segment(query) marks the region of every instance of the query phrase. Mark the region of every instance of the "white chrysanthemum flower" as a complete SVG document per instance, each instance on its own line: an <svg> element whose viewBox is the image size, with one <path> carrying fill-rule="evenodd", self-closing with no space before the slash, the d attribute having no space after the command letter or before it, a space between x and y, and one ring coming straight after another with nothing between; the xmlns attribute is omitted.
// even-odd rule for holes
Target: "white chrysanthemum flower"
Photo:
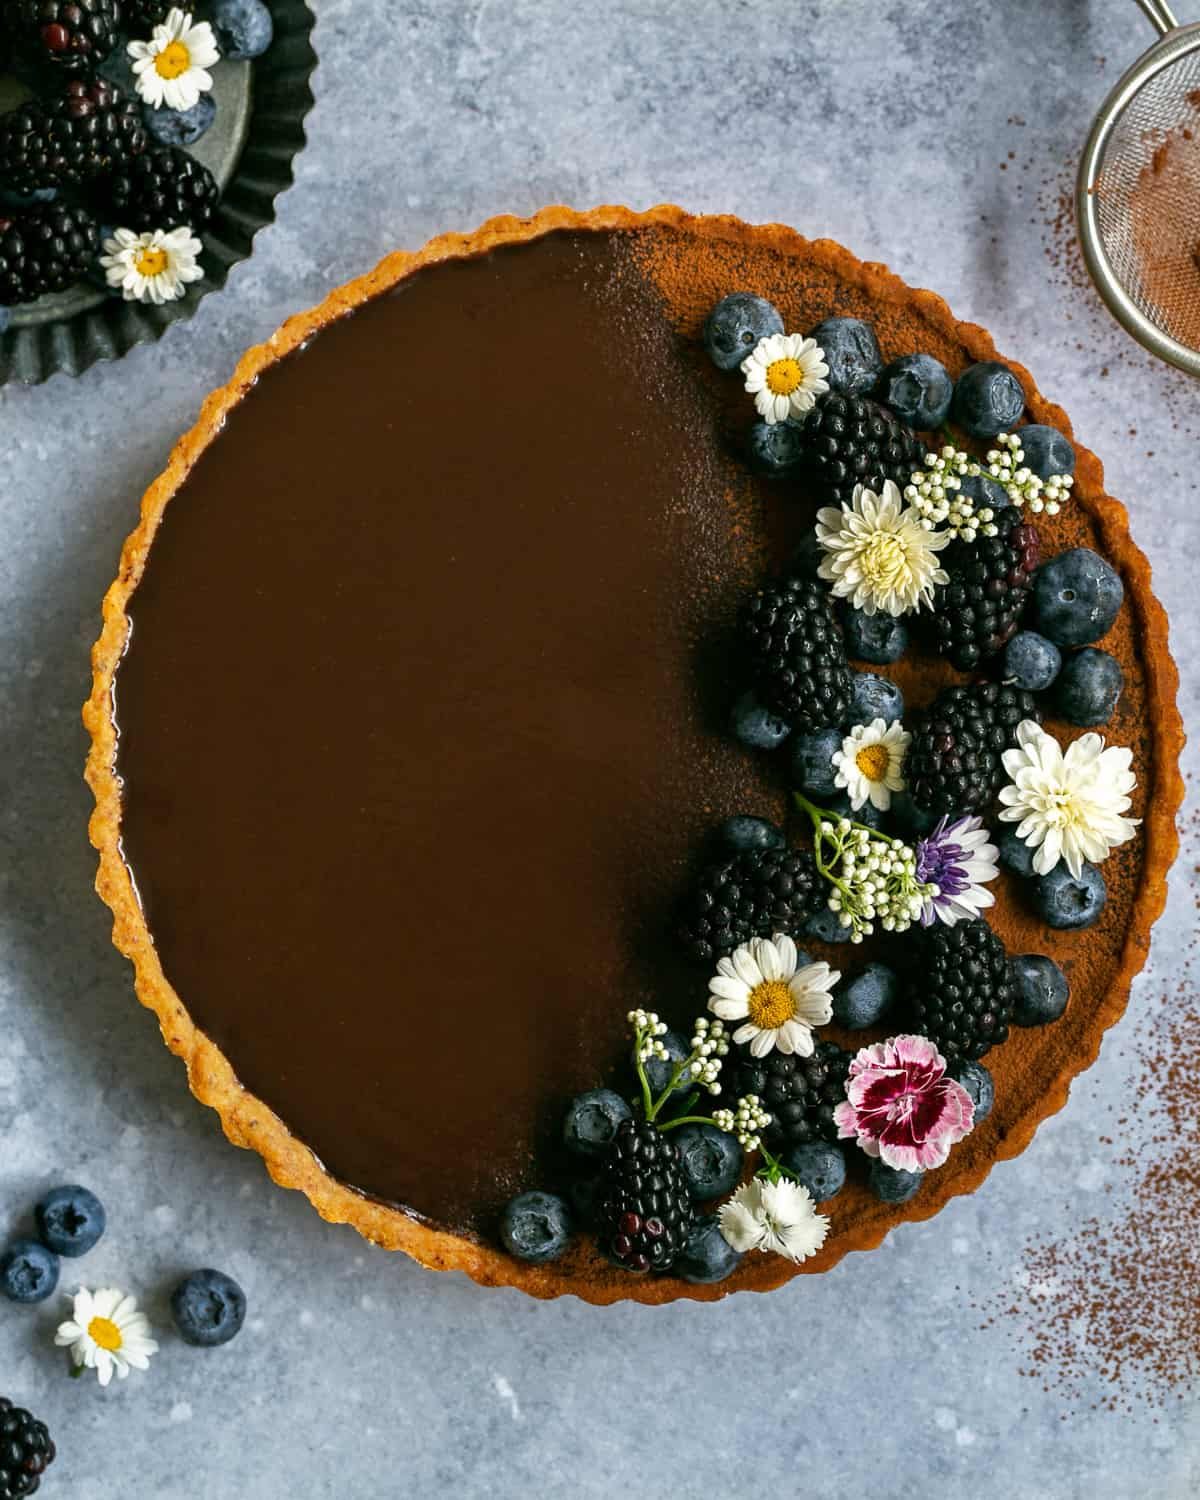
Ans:
<svg viewBox="0 0 1200 1500"><path fill-rule="evenodd" d="M867 725L856 725L843 740L841 749L833 754L832 763L837 769L834 785L846 789L853 810L860 810L868 801L881 812L890 809L892 793L904 790L903 765L912 737L897 720L889 724L879 716Z"/></svg>
<svg viewBox="0 0 1200 1500"><path fill-rule="evenodd" d="M1033 868L1037 874L1047 874L1062 860L1077 879L1086 860L1096 864L1106 859L1113 848L1131 839L1141 820L1124 816L1131 804L1129 793L1136 787L1136 777L1130 769L1132 750L1124 747L1106 747L1103 737L1093 732L1084 735L1063 751L1056 739L1030 719L1017 726L1017 748L1006 751L1001 759L1011 782L1000 791L1000 820L1017 823L1016 834L1034 851Z"/></svg>
<svg viewBox="0 0 1200 1500"><path fill-rule="evenodd" d="M150 1335L150 1325L145 1315L139 1311L136 1299L115 1288L102 1288L93 1293L82 1287L73 1297L72 1317L59 1325L55 1335L55 1345L69 1348L75 1367L96 1370L101 1386L107 1386L115 1372L120 1380L126 1378L131 1368L146 1370L151 1356L158 1352L159 1345Z"/></svg>
<svg viewBox="0 0 1200 1500"><path fill-rule="evenodd" d="M763 338L741 365L746 391L754 395L757 411L769 423L781 422L790 417L801 416L812 408L816 396L829 390L827 378L829 371L822 350L814 340L797 335L773 334Z"/></svg>
<svg viewBox="0 0 1200 1500"><path fill-rule="evenodd" d="M752 1056L763 1057L776 1048L782 1053L808 1057L814 1052L813 1029L832 1020L830 989L842 976L823 961L798 967L798 951L791 937L777 933L773 939L754 939L718 961L716 976L710 981L708 1009L724 1021L741 1020L745 1023L732 1033L735 1044L748 1043Z"/></svg>
<svg viewBox="0 0 1200 1500"><path fill-rule="evenodd" d="M213 81L208 69L220 60L220 54L212 28L208 22L194 22L192 15L179 8L172 8L162 23L156 26L149 41L131 40L126 48L131 58L139 95L152 107L183 111L194 108L202 93L212 90Z"/></svg>
<svg viewBox="0 0 1200 1500"><path fill-rule="evenodd" d="M787 1179L771 1182L756 1177L739 1188L718 1211L720 1232L733 1249L742 1252L753 1250L778 1253L798 1264L814 1255L824 1244L829 1228L829 1219L817 1212L807 1189Z"/></svg>
<svg viewBox="0 0 1200 1500"><path fill-rule="evenodd" d="M187 284L203 278L204 273L196 260L204 247L188 226L166 232L160 229L140 234L120 227L105 242L100 262L110 288L120 288L125 300L163 304L183 297Z"/></svg>
<svg viewBox="0 0 1200 1500"><path fill-rule="evenodd" d="M821 577L832 583L834 595L849 599L853 606L870 615L880 612L895 616L932 605L934 587L948 582L948 574L938 566L935 555L949 543L949 533L927 530L917 509L902 506L900 490L889 479L879 495L861 485L855 488L852 504L818 510L816 532L819 543L826 553L818 569Z"/></svg>

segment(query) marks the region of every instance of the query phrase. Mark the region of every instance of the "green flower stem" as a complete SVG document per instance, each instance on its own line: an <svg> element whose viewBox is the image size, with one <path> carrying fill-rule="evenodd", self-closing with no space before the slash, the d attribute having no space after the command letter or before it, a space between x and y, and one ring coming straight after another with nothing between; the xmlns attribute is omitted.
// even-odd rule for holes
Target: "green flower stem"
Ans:
<svg viewBox="0 0 1200 1500"><path fill-rule="evenodd" d="M683 1115L660 1125L659 1128L661 1132L665 1132L685 1124L708 1124L717 1128L715 1120L710 1117L691 1115Z"/></svg>
<svg viewBox="0 0 1200 1500"><path fill-rule="evenodd" d="M693 1055L690 1053L675 1066L666 1085L658 1097L648 1109L646 1116L648 1122L655 1122L659 1113L673 1093L679 1081L693 1060Z"/></svg>
<svg viewBox="0 0 1200 1500"><path fill-rule="evenodd" d="M648 1119L652 1119L652 1097L642 1058L642 1051L646 1034L645 1029L639 1026L635 1028L634 1049L635 1067L641 1090L644 1116Z"/></svg>
<svg viewBox="0 0 1200 1500"><path fill-rule="evenodd" d="M766 1165L755 1174L757 1178L774 1183L785 1177L799 1184L800 1180L795 1172L788 1168L773 1155L765 1145L760 1144L759 1151Z"/></svg>

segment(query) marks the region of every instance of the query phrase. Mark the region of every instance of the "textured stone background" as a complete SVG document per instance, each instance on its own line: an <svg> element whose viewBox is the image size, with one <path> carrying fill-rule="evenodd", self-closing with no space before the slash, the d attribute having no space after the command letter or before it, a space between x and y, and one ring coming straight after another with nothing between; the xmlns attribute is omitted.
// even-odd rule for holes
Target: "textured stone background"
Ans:
<svg viewBox="0 0 1200 1500"><path fill-rule="evenodd" d="M111 1232L81 1270L139 1288L159 1321L173 1275L198 1263L224 1265L248 1287L253 1317L235 1345L206 1355L167 1338L150 1374L109 1390L68 1382L47 1338L57 1311L0 1308L0 1387L50 1419L64 1453L45 1495L177 1500L454 1493L460 1497L795 1494L904 1500L959 1492L976 1500L1184 1499L1200 1482L1200 1422L1186 1400L1110 1413L1023 1376L1020 1320L982 1331L978 1304L1020 1283L1022 1246L1099 1211L1121 1179L1107 1135L1135 1076L1131 1054L1190 938L1195 851L1177 867L1171 905L1124 1026L1025 1156L929 1224L900 1230L882 1250L761 1300L596 1312L570 1300L548 1306L425 1273L320 1223L303 1200L270 1187L258 1159L227 1147L212 1115L193 1102L107 939L107 914L92 895L79 717L98 605L145 485L244 347L394 246L551 201L677 202L827 233L940 293L1030 364L1044 390L1065 402L1128 505L1172 617L1188 718L1196 711L1197 387L1142 355L1104 314L1081 279L1059 203L1094 108L1150 33L1129 0L1001 0L967 6L915 0L318 0L319 99L297 183L252 259L188 326L79 382L0 391L0 633L0 947L0 1234L14 1227L36 1189L64 1176L94 1183L110 1206Z"/></svg>

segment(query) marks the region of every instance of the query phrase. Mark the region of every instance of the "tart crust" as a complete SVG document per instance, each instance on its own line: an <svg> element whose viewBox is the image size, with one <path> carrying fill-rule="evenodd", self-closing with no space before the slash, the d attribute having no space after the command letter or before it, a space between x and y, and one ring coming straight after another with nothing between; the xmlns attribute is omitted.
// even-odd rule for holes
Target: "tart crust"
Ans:
<svg viewBox="0 0 1200 1500"><path fill-rule="evenodd" d="M1178 675L1168 650L1166 614L1151 592L1149 562L1130 538L1126 509L1104 493L1102 465L1078 443L1075 505L1082 507L1124 583L1144 678L1147 770L1154 790L1144 810L1142 870L1116 970L1105 994L1089 996L1090 1010L1074 1051L1041 1085L1038 1103L997 1133L993 1152L931 1173L917 1198L905 1206L878 1205L848 1222L835 1214L833 1231L820 1254L798 1268L778 1256L748 1255L733 1278L717 1285L693 1286L675 1277L639 1278L610 1266L587 1245L546 1266L531 1266L494 1247L449 1232L337 1182L269 1107L241 1086L227 1058L192 1021L184 1003L165 976L121 851L121 799L115 767L114 685L131 626L127 611L166 506L198 458L263 370L306 343L316 332L427 265L533 239L555 230L679 230L698 238L804 260L886 307L909 311L975 361L998 358L987 331L955 319L941 297L909 287L879 264L861 262L834 241L807 241L785 225L749 225L729 216L694 216L668 204L640 213L610 205L582 213L556 205L528 219L497 217L470 234L442 234L416 253L393 253L366 275L334 291L319 307L291 318L269 341L246 352L229 383L207 397L196 425L177 444L166 467L144 496L139 523L125 543L118 574L103 602L103 629L92 653L93 687L82 716L92 741L85 774L96 800L88 831L100 858L96 889L113 913L113 944L133 963L137 996L157 1016L165 1042L185 1063L192 1093L217 1112L230 1142L259 1152L277 1184L303 1192L326 1221L351 1224L368 1240L386 1249L402 1250L429 1269L464 1271L481 1285L509 1285L542 1299L570 1293L595 1304L717 1299L735 1290L769 1291L797 1274L827 1271L849 1251L875 1249L895 1224L932 1217L952 1197L975 1191L996 1160L1014 1158L1029 1144L1040 1122L1064 1107L1072 1079L1095 1060L1104 1032L1122 1016L1132 980L1147 958L1151 926L1165 906L1167 872L1179 846L1174 821L1184 793L1177 762L1185 738L1176 703ZM1025 367L1006 359L1026 388L1030 418L1072 434L1065 412L1042 397Z"/></svg>

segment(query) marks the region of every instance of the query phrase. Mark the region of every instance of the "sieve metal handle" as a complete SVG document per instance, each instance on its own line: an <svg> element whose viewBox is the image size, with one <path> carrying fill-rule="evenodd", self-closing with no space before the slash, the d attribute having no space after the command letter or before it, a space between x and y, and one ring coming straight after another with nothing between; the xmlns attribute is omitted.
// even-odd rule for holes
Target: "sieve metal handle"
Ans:
<svg viewBox="0 0 1200 1500"><path fill-rule="evenodd" d="M1178 28L1178 22L1166 0L1136 0L1140 7L1162 36L1166 36L1170 32Z"/></svg>

